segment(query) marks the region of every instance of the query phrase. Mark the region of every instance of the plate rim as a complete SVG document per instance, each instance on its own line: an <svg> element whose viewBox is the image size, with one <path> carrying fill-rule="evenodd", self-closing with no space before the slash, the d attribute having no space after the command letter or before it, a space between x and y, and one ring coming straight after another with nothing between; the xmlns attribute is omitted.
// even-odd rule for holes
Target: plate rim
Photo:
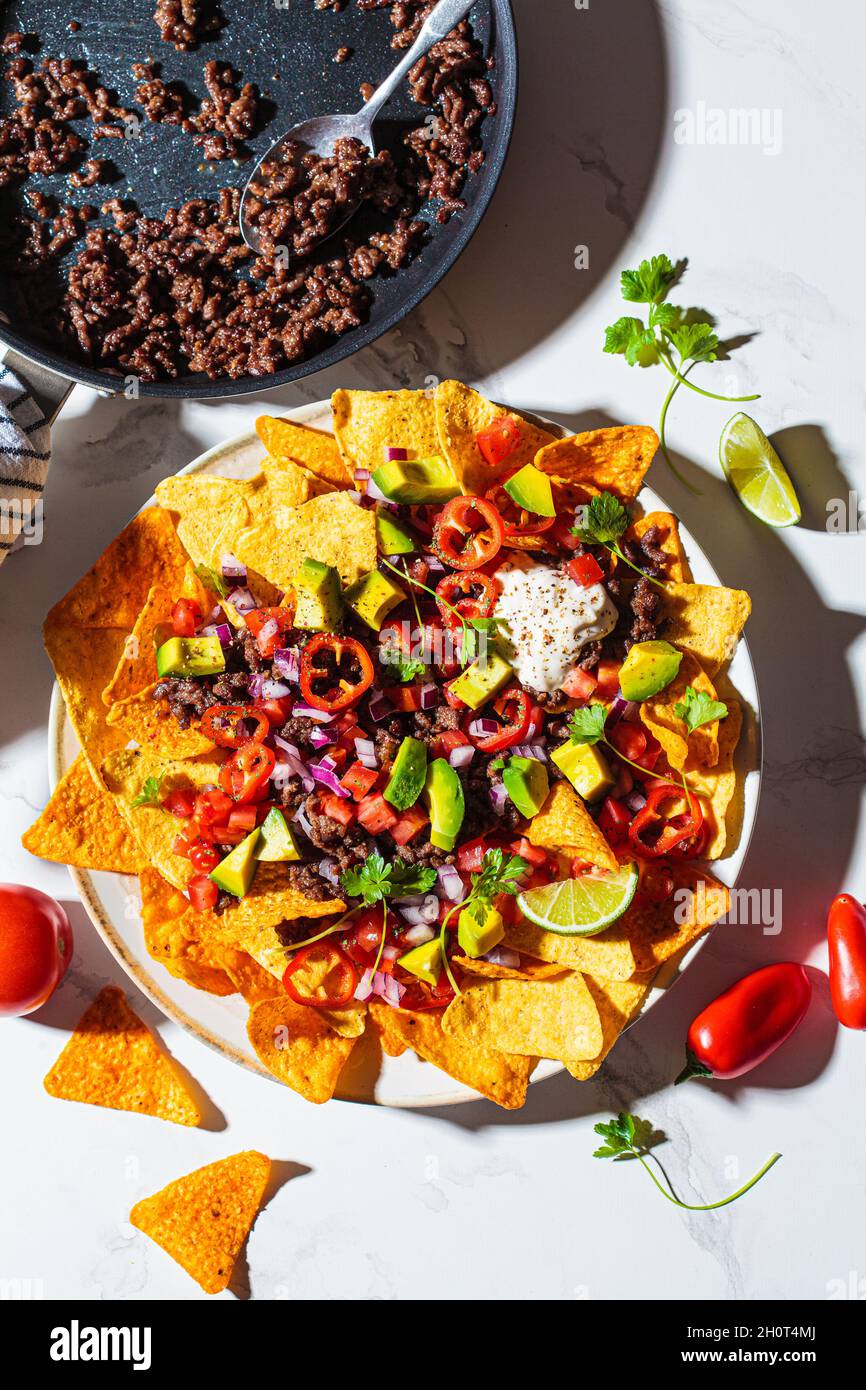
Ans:
<svg viewBox="0 0 866 1390"><path fill-rule="evenodd" d="M92 925L129 978L163 1014L218 1054L249 1071L281 1085L259 1061L253 1052L245 1053L211 1031L205 1023L193 1018L162 991L145 964L132 955L101 900L90 870L65 865ZM747 663L754 692L754 703L750 702L755 742L754 766L746 770L746 778L753 774L756 783L750 821L744 825L737 848L741 858L740 869L729 888L736 887L757 825L763 786L763 721L760 689L747 638L738 640L737 653ZM644 1006L622 1031L628 1031L666 997L713 935L715 925L658 968ZM424 1096L402 1096L379 1099L375 1096L334 1096L345 1103L371 1105L397 1109L425 1109L483 1100L479 1093L459 1083L460 1088ZM53 682L47 726L49 788L52 793L67 768L64 752L64 737L69 720L57 679ZM254 429L238 433L208 448L171 476L181 476L205 470L223 457L257 445L264 449ZM306 403L282 414L300 424L319 418L330 409L330 399ZM544 1058L529 1081L531 1085L563 1072L563 1064ZM689 529L689 543L718 581L717 569ZM563 426L536 414L534 418L564 435ZM135 514L156 503L155 494L150 494ZM665 498L650 488L652 495L666 508ZM662 977L668 977L664 985L655 983Z"/></svg>

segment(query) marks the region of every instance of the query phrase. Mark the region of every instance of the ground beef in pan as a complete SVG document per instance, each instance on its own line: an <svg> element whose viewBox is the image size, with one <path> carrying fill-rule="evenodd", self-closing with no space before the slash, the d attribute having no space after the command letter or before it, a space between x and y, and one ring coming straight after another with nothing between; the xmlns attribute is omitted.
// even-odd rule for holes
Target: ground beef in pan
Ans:
<svg viewBox="0 0 866 1390"><path fill-rule="evenodd" d="M180 51L185 51L196 47L201 40L217 32L225 24L217 6L210 0L158 0L153 17L160 31L160 38Z"/></svg>

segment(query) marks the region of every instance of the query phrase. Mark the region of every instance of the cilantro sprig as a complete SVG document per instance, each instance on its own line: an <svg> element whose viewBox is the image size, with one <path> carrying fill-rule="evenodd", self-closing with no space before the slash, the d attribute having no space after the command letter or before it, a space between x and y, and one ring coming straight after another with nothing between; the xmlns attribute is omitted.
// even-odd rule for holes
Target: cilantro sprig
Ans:
<svg viewBox="0 0 866 1390"><path fill-rule="evenodd" d="M388 864L379 852L372 852L367 858L363 865L344 871L340 878L341 886L350 897L361 897L364 906L371 907L381 902L383 907L382 929L377 954L372 970L374 976L378 970L386 942L388 899L394 896L406 897L427 892L436 880L436 870L431 867L414 866L400 860Z"/></svg>
<svg viewBox="0 0 866 1390"><path fill-rule="evenodd" d="M674 712L686 724L689 734L706 724L727 718L728 708L724 702L714 700L704 691L698 691L694 686L690 685L685 689L683 701L674 704Z"/></svg>
<svg viewBox="0 0 866 1390"><path fill-rule="evenodd" d="M595 702L586 706L574 710L567 721L571 744L591 746L599 742L604 744L622 761L626 763L637 772L642 780L649 778L666 782L670 781L670 774L661 775L646 768L629 758L609 740L606 734L607 706ZM687 797L691 797L692 793L684 777L680 777Z"/></svg>
<svg viewBox="0 0 866 1390"><path fill-rule="evenodd" d="M163 773L158 776L148 776L145 780L139 793L133 800L131 804L133 808L144 806L161 806L163 794L163 786L167 773Z"/></svg>
<svg viewBox="0 0 866 1390"><path fill-rule="evenodd" d="M701 1204L690 1204L682 1201L677 1195L661 1164L650 1149L665 1141L666 1136L652 1127L651 1123L627 1112L622 1112L608 1123L601 1122L594 1125L594 1132L605 1141L593 1154L595 1158L619 1161L637 1160L647 1172L656 1187L671 1204L688 1211L711 1211L731 1204L757 1184L783 1155L775 1151L760 1170L746 1183L728 1196L713 1203ZM651 1156L664 1180L664 1186L646 1160Z"/></svg>
<svg viewBox="0 0 866 1390"><path fill-rule="evenodd" d="M686 262L675 265L665 253L641 262L637 269L622 271L620 292L627 303L647 305L646 319L624 315L605 329L604 349L606 353L622 355L630 366L662 364L673 379L660 411L659 432L661 452L675 476L692 492L699 492L677 470L667 449L666 426L668 410L675 394L681 386L713 400L743 402L758 399L759 393L740 396L721 395L700 387L687 378L694 367L717 361L722 348L711 321L697 310L685 310L667 302L668 292L679 279Z"/></svg>
<svg viewBox="0 0 866 1390"><path fill-rule="evenodd" d="M504 894L515 895L520 891L523 877L529 867L527 861L517 854L508 854L501 848L497 847L484 852L479 871L471 875L469 893L445 914L440 929L439 943L442 962L450 983L456 994L461 993L450 967L446 946L448 925L457 913L467 908L479 924L483 924L497 897Z"/></svg>
<svg viewBox="0 0 866 1390"><path fill-rule="evenodd" d="M583 522L571 530L576 535L586 544L603 546L626 565L660 589L665 590L667 586L661 581L649 575L627 557L619 543L621 537L629 526L629 514L619 499L609 492L602 492L590 500L583 509Z"/></svg>
<svg viewBox="0 0 866 1390"><path fill-rule="evenodd" d="M388 650L380 655L380 660L385 675L396 683L407 683L424 674L425 670L424 662L415 658L408 658L393 650Z"/></svg>

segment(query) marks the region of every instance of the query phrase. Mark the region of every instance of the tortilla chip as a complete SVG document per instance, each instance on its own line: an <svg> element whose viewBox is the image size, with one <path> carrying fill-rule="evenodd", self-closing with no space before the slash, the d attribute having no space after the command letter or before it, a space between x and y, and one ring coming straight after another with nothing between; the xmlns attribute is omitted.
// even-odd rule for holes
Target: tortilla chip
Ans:
<svg viewBox="0 0 866 1390"><path fill-rule="evenodd" d="M331 403L335 434L346 471L352 478L357 468L374 471L386 460L386 448L404 448L411 460L438 455L440 451L433 400L425 391L404 390L375 392L355 390L337 390L332 394Z"/></svg>
<svg viewBox="0 0 866 1390"><path fill-rule="evenodd" d="M648 974L700 936L727 913L730 903L729 890L705 870L692 864L684 863L669 866L675 885L674 893L663 904L644 901L637 897L613 930L621 931L631 943L637 974Z"/></svg>
<svg viewBox="0 0 866 1390"><path fill-rule="evenodd" d="M751 600L747 592L719 586L671 582L661 593L661 615L666 621L664 632L666 640L693 653L711 678L731 658L736 648L737 640L751 612Z"/></svg>
<svg viewBox="0 0 866 1390"><path fill-rule="evenodd" d="M542 807L530 823L528 834L530 843L541 848L554 850L615 872L619 866L616 856L591 816L585 804L570 783L560 780L552 786Z"/></svg>
<svg viewBox="0 0 866 1390"><path fill-rule="evenodd" d="M711 767L717 765L719 754L719 720L713 721L696 729L689 735L687 724L675 713L675 706L684 700L686 688L690 685L713 700L717 698L716 689L696 657L686 650L683 654L677 676L667 687L639 705L640 720L661 745L670 767L679 771L694 767Z"/></svg>
<svg viewBox="0 0 866 1390"><path fill-rule="evenodd" d="M587 1080L597 1072L625 1028L638 1012L650 988L650 981L641 979L625 982L595 979L587 974L584 979L597 1007L603 1030L602 1048L597 1057L586 1061L570 1059L564 1063L573 1077L580 1081Z"/></svg>
<svg viewBox="0 0 866 1390"><path fill-rule="evenodd" d="M109 545L96 563L51 611L46 621L49 626L132 630L152 585L158 580L168 588L180 583L187 560L170 517L157 506L140 512Z"/></svg>
<svg viewBox="0 0 866 1390"><path fill-rule="evenodd" d="M202 940L194 931L189 916L189 901L180 891L166 882L155 869L145 868L140 876L142 926L146 948L151 956L165 966L169 973L196 988L218 996L226 996L237 992L234 981L223 967L222 952L211 942Z"/></svg>
<svg viewBox="0 0 866 1390"><path fill-rule="evenodd" d="M483 494L504 473L510 473L533 461L537 453L555 440L555 436L514 412L492 402L462 382L447 379L437 386L434 394L436 427L438 432L438 442L430 452L443 454L466 494ZM519 425L522 440L499 468L487 463L476 442L476 435L502 416L507 416Z"/></svg>
<svg viewBox="0 0 866 1390"><path fill-rule="evenodd" d="M22 837L22 845L32 854L40 858L91 870L137 874L147 861L108 793L95 780L83 756L79 754L59 782L43 812Z"/></svg>
<svg viewBox="0 0 866 1390"><path fill-rule="evenodd" d="M349 585L376 566L378 557L376 538L375 513L358 505L346 493L334 492L315 497L301 506L280 508L271 516L244 530L235 538L234 551L236 556L282 590L291 589L297 568L308 557L336 567L344 584Z"/></svg>
<svg viewBox="0 0 866 1390"><path fill-rule="evenodd" d="M122 748L129 737L122 730L110 728L106 719L107 711L102 701L102 691L115 673L129 631L121 628L103 628L81 629L48 619L44 629L44 641L65 701L67 713L85 757L96 777L100 765L111 753Z"/></svg>
<svg viewBox="0 0 866 1390"><path fill-rule="evenodd" d="M622 981L631 979L636 974L637 964L631 942L621 929L619 923L602 933L591 937L561 936L547 931L524 919L506 926L504 946L571 970L579 970L601 978Z"/></svg>
<svg viewBox="0 0 866 1390"><path fill-rule="evenodd" d="M505 1054L487 1046L468 1045L444 1032L440 1014L433 1012L413 1013L393 1008L374 999L370 1005L370 1016L380 1036L383 1050L390 1056L398 1056L408 1045L421 1059L433 1064L457 1081L466 1085L506 1109L517 1109L524 1105L528 1081L538 1059Z"/></svg>
<svg viewBox="0 0 866 1390"><path fill-rule="evenodd" d="M249 1016L247 1032L256 1054L273 1075L312 1103L321 1104L332 1098L341 1072L354 1046L354 1039L341 1037L333 1031L317 1009L299 1005L285 994L280 998L273 998L254 1005Z"/></svg>
<svg viewBox="0 0 866 1390"><path fill-rule="evenodd" d="M680 536L678 519L670 512L654 511L635 521L625 534L625 540L639 540L653 526L662 533L657 543L667 556L663 578L665 581L682 582L692 582L692 572Z"/></svg>
<svg viewBox="0 0 866 1390"><path fill-rule="evenodd" d="M252 1005L262 1001L279 997L284 993L278 979L254 960L246 951L225 947L221 953L223 966L234 986L235 992L241 995L248 1004Z"/></svg>
<svg viewBox="0 0 866 1390"><path fill-rule="evenodd" d="M189 860L174 852L174 843L182 829L177 819L159 805L133 805L149 778L162 779L160 791L163 797L175 787L193 787L198 790L218 783L220 766L228 755L227 750L217 750L199 757L174 761L161 759L152 752L125 749L104 760L101 770L104 783L140 844L148 860L174 887L183 889L197 871Z"/></svg>
<svg viewBox="0 0 866 1390"><path fill-rule="evenodd" d="M724 697L728 707L728 716L719 722L718 759L713 768L688 767L688 782L709 801L715 830L706 848L704 857L711 860L719 858L736 843L741 825L743 809L742 788L738 787L734 763L736 750L740 737L743 719L742 706L727 693Z"/></svg>
<svg viewBox="0 0 866 1390"><path fill-rule="evenodd" d="M155 686L149 686L139 693L114 703L107 714L107 726L121 735L124 747L132 741L147 755L164 759L169 758L173 760L194 758L215 751L216 745L201 733L198 721L191 723L187 729L181 729L170 710L166 699L153 699Z"/></svg>
<svg viewBox="0 0 866 1390"><path fill-rule="evenodd" d="M622 501L630 501L636 497L658 448L658 436L654 430L645 426L620 426L590 431L550 443L535 456L534 465L545 472L576 483L592 492L609 491Z"/></svg>
<svg viewBox="0 0 866 1390"><path fill-rule="evenodd" d="M60 1056L44 1080L45 1089L52 1097L156 1116L182 1125L195 1126L202 1120L199 1109L170 1060L159 1048L151 1032L129 1006L122 991L114 986L105 986L84 1013Z"/></svg>
<svg viewBox="0 0 866 1390"><path fill-rule="evenodd" d="M289 461L300 465L311 474L337 488L353 487L353 477L343 460L337 440L333 435L287 419L263 416L256 420L256 430L264 446L272 457L280 462Z"/></svg>
<svg viewBox="0 0 866 1390"><path fill-rule="evenodd" d="M522 957L519 967L512 967L491 962L483 958L474 959L467 956L455 956L454 959L464 973L488 979L520 979L525 980L546 979L561 973L564 967Z"/></svg>
<svg viewBox="0 0 866 1390"><path fill-rule="evenodd" d="M443 1015L442 1026L446 1034L470 1046L492 1046L507 1053L553 1059L591 1059L597 1056L603 1045L603 1029L595 1002L580 972L566 972L552 979L542 981L500 980L473 985L456 996Z"/></svg>
<svg viewBox="0 0 866 1390"><path fill-rule="evenodd" d="M261 479L241 480L201 474L171 476L156 485L155 493L161 508L174 517L178 537L195 564L218 569L221 554L233 548L231 543L240 530L249 523L248 499L262 483Z"/></svg>
<svg viewBox="0 0 866 1390"><path fill-rule="evenodd" d="M268 1158L257 1151L246 1151L204 1166L170 1183L153 1195L138 1202L130 1213L130 1223L155 1242L191 1276L207 1294L216 1294L228 1286L236 1260L247 1238L266 1192L271 1166Z"/></svg>
<svg viewBox="0 0 866 1390"><path fill-rule="evenodd" d="M178 598L185 597L197 603L202 613L207 614L214 605L213 597L197 577L191 563L187 563L180 588L170 589L161 583L152 586L143 607L127 640L115 673L103 692L103 703L109 705L137 694L157 681L156 654L158 646L172 634L170 625L172 611Z"/></svg>

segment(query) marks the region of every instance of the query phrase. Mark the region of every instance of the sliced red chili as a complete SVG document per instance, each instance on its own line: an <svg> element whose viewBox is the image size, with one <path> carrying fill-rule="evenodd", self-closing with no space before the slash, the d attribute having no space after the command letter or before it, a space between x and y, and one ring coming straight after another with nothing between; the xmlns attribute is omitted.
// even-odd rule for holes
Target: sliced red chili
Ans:
<svg viewBox="0 0 866 1390"><path fill-rule="evenodd" d="M250 705L239 705L217 704L207 708L201 720L201 733L218 746L236 749L250 742L256 743L263 742L270 730L269 720L263 712Z"/></svg>
<svg viewBox="0 0 866 1390"><path fill-rule="evenodd" d="M236 750L230 759L221 766L219 776L220 786L234 801L245 803L259 800L266 794L268 782L276 761L274 751L265 745L258 743L248 743Z"/></svg>
<svg viewBox="0 0 866 1390"><path fill-rule="evenodd" d="M462 496L454 498L446 504L434 527L433 548L441 559L453 568L464 570L480 568L491 561L500 550L505 536L504 523L496 507L486 499L475 496Z"/></svg>
<svg viewBox="0 0 866 1390"><path fill-rule="evenodd" d="M467 621L491 617L498 597L495 583L491 576L477 570L466 570L456 574L446 574L436 586L437 603L446 627L452 631L462 629L461 618Z"/></svg>
<svg viewBox="0 0 866 1390"><path fill-rule="evenodd" d="M331 940L323 940L298 951L284 971L283 984L286 991L298 1004L324 1009L339 1008L349 1003L357 988L358 974L354 964L347 954Z"/></svg>
<svg viewBox="0 0 866 1390"><path fill-rule="evenodd" d="M628 829L628 838L633 851L642 858L658 859L670 854L677 846L688 840L695 840L700 847L700 834L703 824L703 812L699 798L692 794L687 794L681 785L665 782L655 782L649 792L646 804L634 817ZM685 803L686 809L671 816L665 816L665 807L672 803Z"/></svg>
<svg viewBox="0 0 866 1390"><path fill-rule="evenodd" d="M370 655L359 640L330 633L318 633L312 637L303 650L301 662L300 687L305 700L312 707L331 712L345 709L359 699L374 682L374 667Z"/></svg>
<svg viewBox="0 0 866 1390"><path fill-rule="evenodd" d="M514 685L502 693L493 705L494 711L503 722L503 726L498 733L480 736L470 735L479 750L486 753L494 753L525 741L532 723L533 707L530 697L526 691Z"/></svg>
<svg viewBox="0 0 866 1390"><path fill-rule="evenodd" d="M519 547L526 538L531 540L549 531L555 524L557 516L542 516L519 506L500 482L485 493L486 499L495 505L503 520L505 546Z"/></svg>
<svg viewBox="0 0 866 1390"><path fill-rule="evenodd" d="M488 428L476 434L476 443L486 463L492 467L499 467L507 458L511 456L520 443L522 438L520 426L515 419L506 414L496 418Z"/></svg>

